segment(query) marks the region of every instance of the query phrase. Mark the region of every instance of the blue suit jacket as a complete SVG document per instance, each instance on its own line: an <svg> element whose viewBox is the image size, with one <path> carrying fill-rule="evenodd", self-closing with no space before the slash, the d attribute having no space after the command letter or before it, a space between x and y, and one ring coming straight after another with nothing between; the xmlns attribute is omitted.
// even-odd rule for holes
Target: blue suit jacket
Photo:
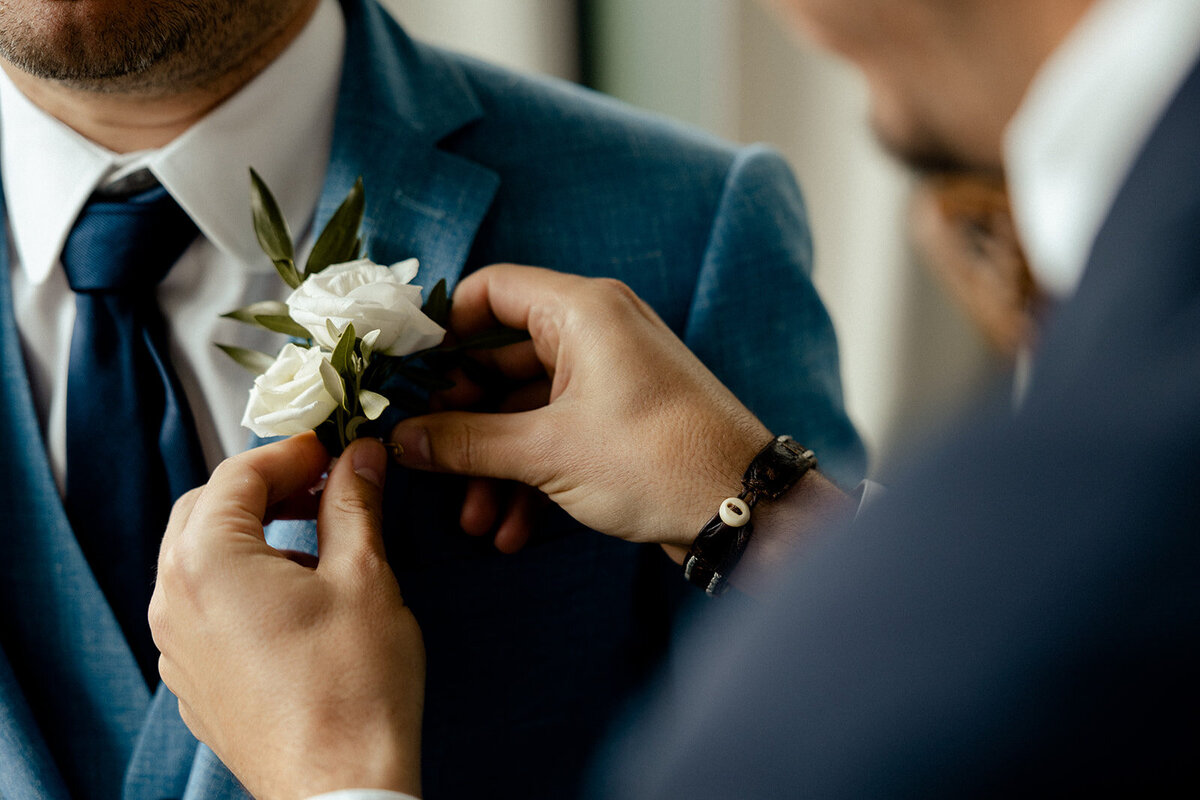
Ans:
<svg viewBox="0 0 1200 800"><path fill-rule="evenodd" d="M597 775L597 794L619 798L932 797L1099 795L1104 790L1139 796L1195 796L1200 785L1200 330L1200 76L1194 71L1142 153L1100 233L1078 294L1060 310L1043 339L1028 401L1015 417L997 407L913 466L911 481L896 488L851 531L829 536L792 564L776 596L752 610L736 609L697 638L681 658L683 675L639 732L620 748L620 765Z"/></svg>
<svg viewBox="0 0 1200 800"><path fill-rule="evenodd" d="M495 261L523 262L591 275L618 276L645 297L702 358L773 427L811 445L832 474L851 484L862 474L862 451L842 408L831 325L809 281L810 243L800 196L782 160L762 147L737 150L563 84L524 78L411 42L373 2L345 0L348 42L330 169L317 216L321 225L360 174L369 192L365 231L370 253L382 263L418 256L427 286ZM424 772L427 798L476 796L520 786L524 797L568 797L607 718L666 644L673 605L687 588L658 552L605 539L549 512L528 550L511 558L461 534L456 524L461 486L453 478L390 474L387 542L402 588L425 633L430 663ZM0 536L4 536L0 586L0 798L45 797L130 798L221 798L242 796L235 780L185 731L170 693L149 694L70 532L44 453L14 324L7 282L7 242L0 247ZM273 542L312 547L311 525L272 530ZM801 322L783 329L773 322L786 315Z"/></svg>

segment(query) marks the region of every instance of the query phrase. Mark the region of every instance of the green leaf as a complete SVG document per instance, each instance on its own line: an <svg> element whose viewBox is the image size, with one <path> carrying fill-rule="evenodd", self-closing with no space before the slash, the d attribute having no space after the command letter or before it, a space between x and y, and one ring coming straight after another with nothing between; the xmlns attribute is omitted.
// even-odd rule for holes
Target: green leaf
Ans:
<svg viewBox="0 0 1200 800"><path fill-rule="evenodd" d="M260 315L255 318L256 322L262 327L268 330L286 335L304 339L310 339L311 335L305 328L297 323L290 316L285 315Z"/></svg>
<svg viewBox="0 0 1200 800"><path fill-rule="evenodd" d="M429 297L422 309L423 313L440 326L444 328L448 326L450 311L450 302L445 279L440 279L430 292Z"/></svg>
<svg viewBox="0 0 1200 800"><path fill-rule="evenodd" d="M482 332L445 348L448 351L458 351L496 349L522 342L527 341L531 338L527 331L508 328L498 328L496 329Z"/></svg>
<svg viewBox="0 0 1200 800"><path fill-rule="evenodd" d="M362 177L359 177L355 184L320 234L307 261L304 276L315 275L331 265L354 260L358 256L359 234L364 214L365 200Z"/></svg>
<svg viewBox="0 0 1200 800"><path fill-rule="evenodd" d="M362 407L363 412L369 420L373 420L378 419L390 403L387 397L375 392L367 390L361 390L359 393L359 401Z"/></svg>
<svg viewBox="0 0 1200 800"><path fill-rule="evenodd" d="M277 301L262 301L224 314L220 317L235 320L244 323L262 327L257 318L261 316L288 316L288 309L285 303Z"/></svg>
<svg viewBox="0 0 1200 800"><path fill-rule="evenodd" d="M368 421L367 417L361 416L356 416L348 421L345 427L345 436L348 441L350 441L356 438L358 429L362 424Z"/></svg>
<svg viewBox="0 0 1200 800"><path fill-rule="evenodd" d="M332 398L341 405L345 405L347 394L344 380L331 363L327 360L322 359L320 366L320 373L326 389Z"/></svg>
<svg viewBox="0 0 1200 800"><path fill-rule="evenodd" d="M260 375L264 373L272 366L276 359L272 356L259 351L217 343L214 345L224 352L241 366L256 375Z"/></svg>
<svg viewBox="0 0 1200 800"><path fill-rule="evenodd" d="M294 262L294 252L291 234L286 221L274 197L265 183L255 170L251 169L251 201L254 228L261 248L278 267L281 261Z"/></svg>
<svg viewBox="0 0 1200 800"><path fill-rule="evenodd" d="M353 324L348 324L341 335L331 357L331 362L339 374L345 374L350 372L351 360L355 347L355 332Z"/></svg>
<svg viewBox="0 0 1200 800"><path fill-rule="evenodd" d="M282 259L273 262L278 273L287 286L293 289L298 288L303 282L304 278L300 274L294 262L290 259Z"/></svg>
<svg viewBox="0 0 1200 800"><path fill-rule="evenodd" d="M360 351L362 356L364 367L370 363L375 351L375 345L381 333L381 329L373 329L361 338L360 343Z"/></svg>
<svg viewBox="0 0 1200 800"><path fill-rule="evenodd" d="M337 328L332 319L326 317L325 322L325 327L331 341L339 341L344 331Z"/></svg>

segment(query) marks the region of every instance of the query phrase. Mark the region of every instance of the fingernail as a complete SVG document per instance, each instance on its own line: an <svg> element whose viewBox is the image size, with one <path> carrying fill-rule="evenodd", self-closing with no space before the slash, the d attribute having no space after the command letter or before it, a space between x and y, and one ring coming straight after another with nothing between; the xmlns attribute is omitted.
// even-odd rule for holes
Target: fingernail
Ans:
<svg viewBox="0 0 1200 800"><path fill-rule="evenodd" d="M387 456L382 444L376 440L364 440L362 444L355 447L351 453L352 461L352 467L356 475L379 488L383 487Z"/></svg>
<svg viewBox="0 0 1200 800"><path fill-rule="evenodd" d="M427 428L414 425L406 425L402 424L393 429L391 438L392 442L399 450L395 454L397 462L403 465L413 467L428 467L431 463L431 447Z"/></svg>
<svg viewBox="0 0 1200 800"><path fill-rule="evenodd" d="M336 457L331 458L328 466L315 484L308 489L309 494L316 496L323 492L327 484L330 473L332 473L339 459Z"/></svg>

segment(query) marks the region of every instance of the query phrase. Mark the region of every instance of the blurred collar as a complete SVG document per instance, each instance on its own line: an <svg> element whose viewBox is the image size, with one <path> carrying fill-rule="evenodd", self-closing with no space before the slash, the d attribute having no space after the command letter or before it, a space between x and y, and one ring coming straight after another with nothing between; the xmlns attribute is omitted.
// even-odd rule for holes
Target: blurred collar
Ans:
<svg viewBox="0 0 1200 800"><path fill-rule="evenodd" d="M32 104L0 70L0 160L8 217L19 259L30 283L42 283L55 267L65 238L88 197L97 187L137 169L148 168L193 219L207 240L228 258L255 272L274 270L260 250L251 224L248 169L253 166L272 188L295 235L299 236L309 227L321 190L329 156L345 40L345 23L337 0L321 0L309 23L283 53L247 85L162 149L118 155L92 142Z"/></svg>
<svg viewBox="0 0 1200 800"><path fill-rule="evenodd" d="M1006 135L1005 158L1015 221L1039 285L1054 298L1072 295L1084 271L1096 237L1134 161L1200 55L1200 0L1100 0L1039 72Z"/></svg>

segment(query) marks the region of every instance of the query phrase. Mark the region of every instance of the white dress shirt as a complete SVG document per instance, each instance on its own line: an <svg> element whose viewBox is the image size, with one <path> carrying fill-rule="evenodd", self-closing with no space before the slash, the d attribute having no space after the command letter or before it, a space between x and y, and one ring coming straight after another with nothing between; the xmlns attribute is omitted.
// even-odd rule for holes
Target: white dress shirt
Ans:
<svg viewBox="0 0 1200 800"><path fill-rule="evenodd" d="M337 0L322 0L304 30L273 63L238 92L163 149L118 155L92 142L32 104L0 70L0 156L10 238L10 267L16 320L49 455L61 491L65 484L67 371L76 304L58 257L71 227L92 190L136 169L148 168L202 231L159 287L158 299L169 326L173 361L188 398L209 467L246 447L250 434L239 426L253 377L212 345L214 341L277 352L283 339L218 316L254 301L285 298L287 290L257 243L251 220L248 168L255 167L276 195L294 234L307 241L329 158L345 38L345 23Z"/></svg>
<svg viewBox="0 0 1200 800"><path fill-rule="evenodd" d="M1200 55L1200 0L1100 0L1041 69L1007 133L1005 155L1014 219L1037 282L1051 296L1062 300L1072 294L1079 283L1097 235L1134 161Z"/></svg>

